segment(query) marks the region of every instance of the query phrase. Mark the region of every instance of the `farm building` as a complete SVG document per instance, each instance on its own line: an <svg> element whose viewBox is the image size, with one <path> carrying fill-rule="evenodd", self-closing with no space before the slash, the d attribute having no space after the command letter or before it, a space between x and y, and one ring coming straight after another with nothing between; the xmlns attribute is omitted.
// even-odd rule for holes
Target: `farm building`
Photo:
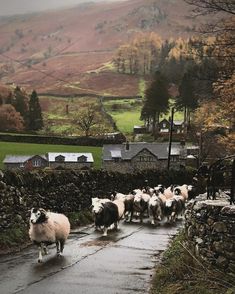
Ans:
<svg viewBox="0 0 235 294"><path fill-rule="evenodd" d="M80 169L85 167L89 168L93 166L94 161L92 153L58 153L50 152L44 155L6 155L3 161L4 167L6 169L21 169L25 170L38 169L42 169L46 167L49 167L53 169Z"/></svg>
<svg viewBox="0 0 235 294"><path fill-rule="evenodd" d="M159 129L160 133L169 133L170 129L170 120L164 119L159 122ZM179 134L179 133L183 133L184 131L184 124L183 120L174 120L173 125L173 132Z"/></svg>
<svg viewBox="0 0 235 294"><path fill-rule="evenodd" d="M112 171L126 172L130 172L138 170L149 169L163 169L167 167L168 157L168 143L153 143L133 142L129 143L113 145L103 145L102 162L102 167L107 170ZM187 147L183 144L173 142L171 150L171 167L178 167L186 165L187 151Z"/></svg>

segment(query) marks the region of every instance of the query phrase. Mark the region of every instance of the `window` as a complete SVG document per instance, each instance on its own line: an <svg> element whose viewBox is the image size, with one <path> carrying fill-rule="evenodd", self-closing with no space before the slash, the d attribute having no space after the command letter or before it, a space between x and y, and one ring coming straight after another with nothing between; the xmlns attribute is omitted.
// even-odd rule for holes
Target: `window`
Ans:
<svg viewBox="0 0 235 294"><path fill-rule="evenodd" d="M163 128L166 128L166 123L163 123Z"/></svg>
<svg viewBox="0 0 235 294"><path fill-rule="evenodd" d="M139 158L139 162L152 162L153 161L153 157L151 156L140 156Z"/></svg>
<svg viewBox="0 0 235 294"><path fill-rule="evenodd" d="M20 167L23 168L24 168L24 163L20 163Z"/></svg>
<svg viewBox="0 0 235 294"><path fill-rule="evenodd" d="M33 162L32 162L34 167L38 167L41 166L41 159L34 159Z"/></svg>
<svg viewBox="0 0 235 294"><path fill-rule="evenodd" d="M179 156L171 156L171 161L173 162L177 162L179 160Z"/></svg>
<svg viewBox="0 0 235 294"><path fill-rule="evenodd" d="M57 156L55 158L56 163L57 162L64 162L65 161L65 157L61 155Z"/></svg>
<svg viewBox="0 0 235 294"><path fill-rule="evenodd" d="M80 162L87 162L87 157L85 156L81 156L77 158L77 161Z"/></svg>

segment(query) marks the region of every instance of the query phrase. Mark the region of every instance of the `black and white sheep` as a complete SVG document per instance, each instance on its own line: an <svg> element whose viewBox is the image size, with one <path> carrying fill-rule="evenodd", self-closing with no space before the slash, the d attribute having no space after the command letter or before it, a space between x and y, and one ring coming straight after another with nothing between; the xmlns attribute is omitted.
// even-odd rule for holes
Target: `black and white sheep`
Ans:
<svg viewBox="0 0 235 294"><path fill-rule="evenodd" d="M70 232L70 224L68 218L63 214L48 212L41 208L31 208L30 222L29 235L31 241L38 246L39 252L38 262L42 262L42 255L43 251L47 255L46 246L51 244L56 243L57 252L57 256L61 256L63 251L65 242L67 239Z"/></svg>
<svg viewBox="0 0 235 294"><path fill-rule="evenodd" d="M95 217L95 225L100 228L103 227L103 236L107 236L107 232L109 227L114 224L114 228L118 229L118 223L119 221L122 217L124 213L125 208L124 203L122 200L115 200L112 202L110 201L105 203L97 202L93 208L93 210Z"/></svg>

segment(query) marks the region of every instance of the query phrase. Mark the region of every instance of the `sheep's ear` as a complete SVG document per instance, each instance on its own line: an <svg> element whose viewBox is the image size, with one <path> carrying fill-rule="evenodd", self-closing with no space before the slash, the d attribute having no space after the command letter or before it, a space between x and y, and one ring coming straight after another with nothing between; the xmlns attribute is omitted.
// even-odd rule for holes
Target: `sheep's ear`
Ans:
<svg viewBox="0 0 235 294"><path fill-rule="evenodd" d="M48 218L48 215L46 210L42 208L39 209L41 213L45 215L46 218Z"/></svg>

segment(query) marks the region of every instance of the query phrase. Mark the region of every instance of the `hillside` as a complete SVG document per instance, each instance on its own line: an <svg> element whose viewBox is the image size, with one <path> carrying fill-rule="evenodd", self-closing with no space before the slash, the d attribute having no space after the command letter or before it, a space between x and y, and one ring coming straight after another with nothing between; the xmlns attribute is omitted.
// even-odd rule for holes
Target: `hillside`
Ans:
<svg viewBox="0 0 235 294"><path fill-rule="evenodd" d="M192 34L191 27L196 26L196 21L189 17L188 6L181 0L126 0L128 1L112 2L84 3L75 7L40 13L0 18L0 77L3 83L9 84L14 83L29 89L35 88L40 92L77 93L113 94L117 95L122 94L134 95L138 94L138 88L139 78L115 73L110 62L117 47L131 40L137 33L154 31L164 39L182 37L184 38Z"/></svg>

